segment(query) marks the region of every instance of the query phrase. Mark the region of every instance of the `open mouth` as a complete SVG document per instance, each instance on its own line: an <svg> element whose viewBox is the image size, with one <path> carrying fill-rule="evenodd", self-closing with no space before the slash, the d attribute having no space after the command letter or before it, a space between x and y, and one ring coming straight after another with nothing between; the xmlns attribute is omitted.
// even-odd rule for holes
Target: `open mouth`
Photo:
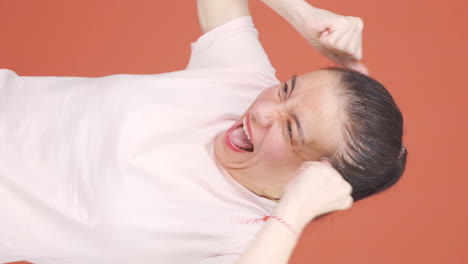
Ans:
<svg viewBox="0 0 468 264"><path fill-rule="evenodd" d="M234 150L238 152L253 152L254 148L251 135L251 130L248 125L248 114L243 119L242 123L236 127L229 129L226 136L226 142L229 147Z"/></svg>

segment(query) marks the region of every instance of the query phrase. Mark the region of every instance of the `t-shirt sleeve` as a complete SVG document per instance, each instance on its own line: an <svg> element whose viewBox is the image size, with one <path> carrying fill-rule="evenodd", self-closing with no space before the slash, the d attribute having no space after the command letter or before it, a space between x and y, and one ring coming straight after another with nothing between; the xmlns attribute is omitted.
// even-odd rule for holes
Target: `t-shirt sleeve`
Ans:
<svg viewBox="0 0 468 264"><path fill-rule="evenodd" d="M275 76L275 70L272 66L267 55L264 50L258 38L258 32L254 26L251 16L243 16L227 22L215 28L199 37L197 41L191 44L191 57L187 69L218 68L225 68L240 67L246 70L253 71L259 71L264 74Z"/></svg>

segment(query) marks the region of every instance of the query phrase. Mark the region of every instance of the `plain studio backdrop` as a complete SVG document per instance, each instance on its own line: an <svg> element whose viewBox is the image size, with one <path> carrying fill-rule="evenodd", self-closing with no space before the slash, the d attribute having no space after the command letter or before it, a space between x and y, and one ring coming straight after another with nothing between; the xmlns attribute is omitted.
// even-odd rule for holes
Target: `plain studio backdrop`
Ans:
<svg viewBox="0 0 468 264"><path fill-rule="evenodd" d="M334 213L310 224L302 235L291 260L290 264L309 263L325 264L338 263L380 264L395 263L468 263L468 187L468 174L465 167L468 163L468 99L466 66L468 41L468 1L405 0L316 0L310 4L341 14L362 17L365 22L364 39L364 60L372 75L389 89L404 114L405 122L404 142L409 151L407 169L400 182L388 191L356 203L351 210ZM153 74L183 69L187 65L190 53L189 45L201 34L198 24L195 1L117 0L86 0L74 1L52 0L0 0L0 68L8 68L20 75L47 76L101 76L120 73ZM258 0L251 0L251 12L262 42L281 80L333 64L312 49L289 24Z"/></svg>

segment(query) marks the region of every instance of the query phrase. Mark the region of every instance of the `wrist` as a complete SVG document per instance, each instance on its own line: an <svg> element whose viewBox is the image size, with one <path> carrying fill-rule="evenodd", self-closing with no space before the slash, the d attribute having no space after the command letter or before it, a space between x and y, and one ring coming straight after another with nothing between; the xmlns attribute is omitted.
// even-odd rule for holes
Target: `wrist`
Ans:
<svg viewBox="0 0 468 264"><path fill-rule="evenodd" d="M294 205L288 206L290 205L282 204L280 202L275 210L272 215L274 215L278 216L286 222L296 231L300 234L306 226L310 220L311 219L306 219L302 217L301 218L300 212Z"/></svg>
<svg viewBox="0 0 468 264"><path fill-rule="evenodd" d="M308 10L309 13L311 9L316 9L304 0L262 0L262 1L290 23L293 26L297 29L299 27L304 24L305 19L307 15L306 14L305 10Z"/></svg>
<svg viewBox="0 0 468 264"><path fill-rule="evenodd" d="M297 237L299 237L301 233L302 230L299 231L289 223L286 221L281 217L277 215L273 214L274 215L269 215L262 218L263 221L267 221L270 219L274 219L274 221L276 221L282 224L282 226L288 229Z"/></svg>

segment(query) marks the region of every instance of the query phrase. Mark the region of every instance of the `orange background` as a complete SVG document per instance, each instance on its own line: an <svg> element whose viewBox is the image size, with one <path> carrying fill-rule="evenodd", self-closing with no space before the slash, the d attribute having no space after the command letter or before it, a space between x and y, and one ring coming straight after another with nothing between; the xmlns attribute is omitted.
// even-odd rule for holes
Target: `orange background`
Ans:
<svg viewBox="0 0 468 264"><path fill-rule="evenodd" d="M468 45L468 3L461 1L411 0L319 0L311 2L316 6L342 14L362 17L365 21L364 46L364 60L374 77L388 87L404 113L406 129L404 139L409 152L407 171L397 186L382 194L355 204L353 209L332 214L310 224L301 238L290 263L357 263L361 264L410 263L468 263L468 176L465 166L468 162L466 151L468 131L467 49ZM0 1L0 68L9 68L22 75L97 76L121 73L158 73L182 69L186 66L190 53L189 46L200 34L197 18L195 1L115 0L102 1L94 0L67 1L59 0ZM251 10L263 44L278 72L279 80L332 64L317 53L281 18L258 0L251 2Z"/></svg>

